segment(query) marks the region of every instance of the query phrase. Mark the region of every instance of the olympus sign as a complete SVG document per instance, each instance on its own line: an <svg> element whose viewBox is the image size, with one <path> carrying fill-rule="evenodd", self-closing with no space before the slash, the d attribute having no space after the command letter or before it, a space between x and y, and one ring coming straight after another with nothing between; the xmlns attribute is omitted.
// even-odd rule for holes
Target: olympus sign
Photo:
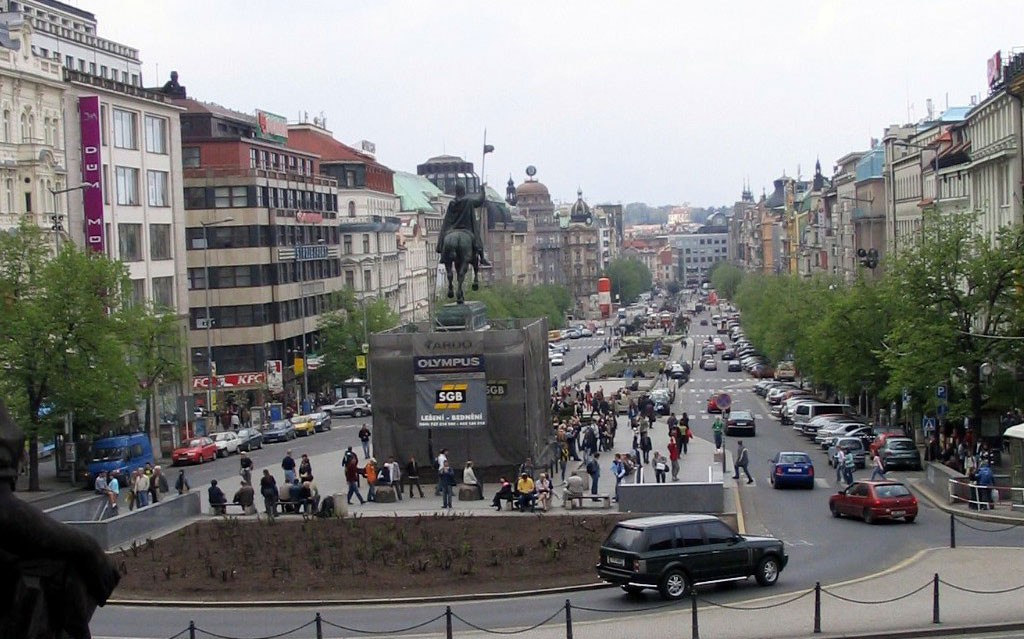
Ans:
<svg viewBox="0 0 1024 639"><path fill-rule="evenodd" d="M484 372L484 355L458 355L456 356L440 356L436 357L424 356L414 357L414 374L438 374Z"/></svg>

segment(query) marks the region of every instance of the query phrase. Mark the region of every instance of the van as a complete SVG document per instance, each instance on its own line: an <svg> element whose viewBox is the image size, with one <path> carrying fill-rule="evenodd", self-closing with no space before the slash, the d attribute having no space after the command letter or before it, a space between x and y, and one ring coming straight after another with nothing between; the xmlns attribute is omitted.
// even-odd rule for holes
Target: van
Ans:
<svg viewBox="0 0 1024 639"><path fill-rule="evenodd" d="M825 415L851 415L855 413L851 405L843 404L811 403L797 405L793 412L792 419L794 428L800 427L817 417Z"/></svg>
<svg viewBox="0 0 1024 639"><path fill-rule="evenodd" d="M774 377L777 381L795 381L797 374L794 363L790 361L781 361L776 365Z"/></svg>
<svg viewBox="0 0 1024 639"><path fill-rule="evenodd" d="M148 436L144 433L127 434L101 438L94 441L90 448L90 457L85 478L87 486L91 487L94 483L97 476L103 472L111 472L117 470L122 478L129 476L132 471L144 467L147 463L155 464L151 443Z"/></svg>

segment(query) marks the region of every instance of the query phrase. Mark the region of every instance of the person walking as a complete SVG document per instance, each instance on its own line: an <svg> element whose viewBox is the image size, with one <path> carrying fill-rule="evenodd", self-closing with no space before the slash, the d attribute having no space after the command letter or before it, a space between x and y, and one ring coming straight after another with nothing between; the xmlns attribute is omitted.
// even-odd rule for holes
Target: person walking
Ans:
<svg viewBox="0 0 1024 639"><path fill-rule="evenodd" d="M251 484L251 474L253 467L253 462L245 450L240 453L240 475L244 481Z"/></svg>
<svg viewBox="0 0 1024 639"><path fill-rule="evenodd" d="M614 498L617 503L619 496L619 487L626 475L627 471L621 454L616 453L610 467L613 475L615 478L615 493Z"/></svg>
<svg viewBox="0 0 1024 639"><path fill-rule="evenodd" d="M653 458L653 465L656 479L656 483L666 483L666 477L668 466L665 459L660 452L656 451L655 450Z"/></svg>
<svg viewBox="0 0 1024 639"><path fill-rule="evenodd" d="M448 461L447 450L446 448L441 450L435 460L435 467L438 473L438 479L435 488L435 496L440 496L442 491L440 472L443 467L445 462Z"/></svg>
<svg viewBox="0 0 1024 639"><path fill-rule="evenodd" d="M179 495L186 493L190 490L190 486L188 481L185 475L184 469L181 469L175 482L175 488Z"/></svg>
<svg viewBox="0 0 1024 639"><path fill-rule="evenodd" d="M883 480L887 479L885 472L884 462L881 456L876 451L873 461L873 467L870 479L872 481L879 477Z"/></svg>
<svg viewBox="0 0 1024 639"><path fill-rule="evenodd" d="M594 495L598 494L598 482L600 474L600 468L599 463L600 453L595 453L586 464L585 468L591 479L591 494Z"/></svg>
<svg viewBox="0 0 1024 639"><path fill-rule="evenodd" d="M835 473L836 475L835 480L837 487L840 483L845 465L846 452L842 447L837 447L834 463L835 465Z"/></svg>
<svg viewBox="0 0 1024 639"><path fill-rule="evenodd" d="M360 492L359 487L359 475L357 462L353 457L345 467L345 476L348 487L347 498L347 503L351 505L351 500L354 494L358 498L361 505L366 503Z"/></svg>
<svg viewBox="0 0 1024 639"><path fill-rule="evenodd" d="M376 502L376 496L377 467L375 458L369 458L365 463L362 474L367 479L368 487L367 501Z"/></svg>
<svg viewBox="0 0 1024 639"><path fill-rule="evenodd" d="M677 438L673 435L670 439L668 446L669 456L673 482L678 482L679 467L679 446Z"/></svg>
<svg viewBox="0 0 1024 639"><path fill-rule="evenodd" d="M288 450L281 463L281 466L284 472L285 484L290 486L295 477L296 462L293 457L292 450Z"/></svg>
<svg viewBox="0 0 1024 639"><path fill-rule="evenodd" d="M716 450L721 450L723 447L723 432L724 428L721 416L717 416L712 425L712 431Z"/></svg>
<svg viewBox="0 0 1024 639"><path fill-rule="evenodd" d="M843 477L848 486L854 482L853 476L855 465L855 456L851 450L845 454L843 468Z"/></svg>
<svg viewBox="0 0 1024 639"><path fill-rule="evenodd" d="M410 498L414 497L413 490L413 486L418 489L420 498L425 497L419 481L418 465L414 456L410 456L409 460L406 465L406 469L405 477L408 484Z"/></svg>
<svg viewBox="0 0 1024 639"><path fill-rule="evenodd" d="M359 438L364 452L364 458L370 458L370 448L371 432L365 423L364 423L358 433Z"/></svg>
<svg viewBox="0 0 1024 639"><path fill-rule="evenodd" d="M455 474L447 459L444 459L443 465L439 471L439 484L441 489L442 505L443 509L452 509L452 489L456 482Z"/></svg>
<svg viewBox="0 0 1024 639"><path fill-rule="evenodd" d="M153 473L150 478L150 502L156 504L159 500L160 493L167 493L169 489L166 477L162 472L161 466L154 466Z"/></svg>
<svg viewBox="0 0 1024 639"><path fill-rule="evenodd" d="M385 464L388 470L388 477L389 483L394 490L399 501L403 500L402 479L401 481L402 475L400 465L393 456L390 456L388 460Z"/></svg>
<svg viewBox="0 0 1024 639"><path fill-rule="evenodd" d="M743 444L743 440L737 440L737 454L734 463L734 479L740 479L739 473L741 468L746 475L748 484L754 483L754 481L748 470L749 456L747 449Z"/></svg>

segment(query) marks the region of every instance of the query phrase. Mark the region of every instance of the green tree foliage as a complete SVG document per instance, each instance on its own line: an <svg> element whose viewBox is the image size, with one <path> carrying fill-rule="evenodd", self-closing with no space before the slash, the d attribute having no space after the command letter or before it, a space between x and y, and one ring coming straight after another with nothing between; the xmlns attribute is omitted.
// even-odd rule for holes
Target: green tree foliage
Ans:
<svg viewBox="0 0 1024 639"><path fill-rule="evenodd" d="M520 318L547 317L549 329L555 329L564 326L566 313L573 307L573 300L567 288L555 285L521 286L503 282L481 287L478 291L467 291L467 299L483 301L489 318Z"/></svg>
<svg viewBox="0 0 1024 639"><path fill-rule="evenodd" d="M959 376L960 384L953 385L951 402L979 423L985 403L980 368L985 362L994 368L1012 361L1021 354L1018 340L999 338L1019 337L1020 315L1020 277L1024 270L1024 229L1019 225L1002 227L994 244L980 232L977 213L963 211L951 213L925 211L919 241L909 248L902 248L888 263L886 294L889 305L900 310L893 319L882 350L882 360L890 372L889 394L894 397L902 387L933 387ZM955 395L958 388L965 390L961 399Z"/></svg>
<svg viewBox="0 0 1024 639"><path fill-rule="evenodd" d="M733 299L736 293L738 287L744 276L743 270L733 264L722 261L713 265L709 273L709 277L712 287L723 297L727 299Z"/></svg>
<svg viewBox="0 0 1024 639"><path fill-rule="evenodd" d="M613 303L619 295L619 302L623 305L633 304L640 294L650 290L652 283L652 277L648 268L640 261L624 258L620 258L611 262L606 269L604 276L609 278L611 282L611 294Z"/></svg>
<svg viewBox="0 0 1024 639"><path fill-rule="evenodd" d="M321 386L326 383L338 383L350 377L366 373L356 368L356 356L363 354L362 347L368 335L395 327L399 321L398 315L384 298L380 298L359 302L353 290L348 288L333 293L330 304L333 311L321 316L318 326L321 338L321 348L324 359L322 364L313 374L312 385Z"/></svg>
<svg viewBox="0 0 1024 639"><path fill-rule="evenodd" d="M69 243L55 257L39 228L25 222L12 234L0 234L0 360L5 366L0 388L15 418L25 431L29 442L29 490L38 490L38 438L51 436L65 414L72 413L78 435L108 430L144 393L139 385L140 375L174 373L176 368L152 366L142 357L144 336L161 334L160 321L144 310L131 308L126 292L131 290L126 267L103 256L79 250ZM149 373L142 372L139 367L149 367Z"/></svg>

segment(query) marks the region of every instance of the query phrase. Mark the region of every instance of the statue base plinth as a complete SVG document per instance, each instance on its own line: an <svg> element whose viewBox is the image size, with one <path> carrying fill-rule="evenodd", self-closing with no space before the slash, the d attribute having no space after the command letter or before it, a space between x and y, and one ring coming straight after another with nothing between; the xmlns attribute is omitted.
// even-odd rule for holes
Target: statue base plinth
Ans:
<svg viewBox="0 0 1024 639"><path fill-rule="evenodd" d="M480 330L487 327L486 307L481 301L471 300L462 304L450 303L443 306L438 310L435 320L435 331L471 331Z"/></svg>

